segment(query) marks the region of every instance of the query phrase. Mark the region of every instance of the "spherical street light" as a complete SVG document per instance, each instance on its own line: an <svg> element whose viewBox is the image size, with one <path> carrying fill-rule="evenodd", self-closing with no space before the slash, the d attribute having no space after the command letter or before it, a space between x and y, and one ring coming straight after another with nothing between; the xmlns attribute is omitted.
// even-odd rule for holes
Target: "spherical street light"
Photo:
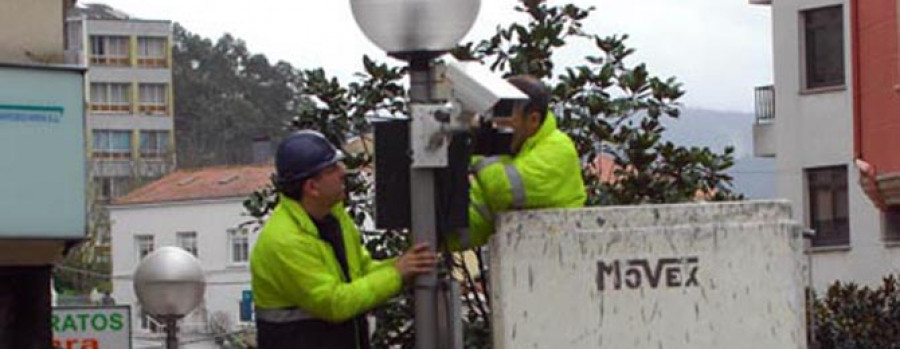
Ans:
<svg viewBox="0 0 900 349"><path fill-rule="evenodd" d="M409 59L418 56L436 56L454 48L471 28L477 16L480 6L480 0L351 0L351 5L355 20L367 37L381 49L398 58Z"/></svg>
<svg viewBox="0 0 900 349"><path fill-rule="evenodd" d="M145 257L137 267L134 277L134 289L144 311L153 315L182 317L194 309L202 301L205 290L205 278L199 262L193 255L178 247L167 246L159 249Z"/></svg>
<svg viewBox="0 0 900 349"><path fill-rule="evenodd" d="M203 299L205 291L205 278L200 263L193 255L178 247L167 246L159 249L146 256L139 264L134 274L134 289L143 310L158 319L164 322L166 326L166 349L174 349L178 348L177 329L177 319L181 318L198 306Z"/></svg>

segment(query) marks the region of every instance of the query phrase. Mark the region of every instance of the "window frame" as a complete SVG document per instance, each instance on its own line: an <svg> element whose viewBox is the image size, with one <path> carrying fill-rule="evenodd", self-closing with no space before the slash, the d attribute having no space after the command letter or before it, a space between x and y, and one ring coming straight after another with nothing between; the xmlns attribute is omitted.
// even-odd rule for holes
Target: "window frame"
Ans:
<svg viewBox="0 0 900 349"><path fill-rule="evenodd" d="M244 266L249 263L250 243L250 235L246 228L227 229L228 239L228 261L230 265L239 266ZM241 243L242 252L241 253L242 260L236 260L237 255L236 253L237 243Z"/></svg>
<svg viewBox="0 0 900 349"><path fill-rule="evenodd" d="M137 38L137 60L138 66L152 68L166 68L168 64L167 59L169 51L168 42L168 37L160 36L142 36ZM161 51L158 55L150 55L150 43L159 41L160 45Z"/></svg>
<svg viewBox="0 0 900 349"><path fill-rule="evenodd" d="M199 250L198 235L196 231L181 231L176 233L176 242L177 246L187 251L199 259ZM185 246L190 245L192 246Z"/></svg>
<svg viewBox="0 0 900 349"><path fill-rule="evenodd" d="M846 60L847 44L848 40L845 37L845 28L846 24L845 15L845 10L843 4L836 4L824 6L804 9L800 11L798 20L799 24L800 64L801 84L800 88L801 94L829 92L845 90L847 82L847 64ZM840 34L838 37L840 41L840 81L827 81L816 84L812 84L810 72L812 68L810 64L811 49L809 40L810 22L810 16L821 14L822 12L836 9L840 12ZM821 30L827 25L819 25L819 28L812 28Z"/></svg>
<svg viewBox="0 0 900 349"><path fill-rule="evenodd" d="M90 108L92 112L111 113L130 113L132 106L132 92L130 83L114 82L91 82L90 87ZM113 100L113 96L120 96L125 98L119 100Z"/></svg>
<svg viewBox="0 0 900 349"><path fill-rule="evenodd" d="M142 114L150 114L163 115L167 114L169 102L168 93L168 84L164 83L140 83L138 86L138 93L139 109ZM144 98L150 96L155 98Z"/></svg>
<svg viewBox="0 0 900 349"><path fill-rule="evenodd" d="M850 220L850 208L848 172L846 165L805 168L804 170L806 197L808 211L806 215L808 226L816 232L812 240L812 247L817 248L849 247L851 243ZM823 189L830 199L830 220L817 219L819 209L817 196ZM825 182L821 179L814 178L815 176L831 177ZM829 225L827 230L819 225L819 221ZM847 212L839 212L841 207ZM844 213L847 217L839 217Z"/></svg>
<svg viewBox="0 0 900 349"><path fill-rule="evenodd" d="M92 156L100 158L126 159L131 157L133 142L133 138L132 131L128 130L99 129L92 131ZM127 135L128 148L117 148L114 146L118 143L114 141L114 135ZM97 146L100 145L104 145L105 142L105 146ZM106 139L104 143L104 138Z"/></svg>
<svg viewBox="0 0 900 349"><path fill-rule="evenodd" d="M155 250L155 236L151 234L134 234L135 248L135 254L138 264L145 257L151 253ZM145 253L143 253L143 247L149 244L149 250Z"/></svg>
<svg viewBox="0 0 900 349"><path fill-rule="evenodd" d="M121 35L90 35L89 40L90 43L89 60L91 64L102 65L125 66L131 65L130 58L130 37ZM111 52L114 46L116 52Z"/></svg>
<svg viewBox="0 0 900 349"><path fill-rule="evenodd" d="M142 157L164 157L168 152L169 134L169 130L140 130L139 149Z"/></svg>
<svg viewBox="0 0 900 349"><path fill-rule="evenodd" d="M887 206L881 214L882 222L882 237L884 242L893 245L900 246L900 206Z"/></svg>

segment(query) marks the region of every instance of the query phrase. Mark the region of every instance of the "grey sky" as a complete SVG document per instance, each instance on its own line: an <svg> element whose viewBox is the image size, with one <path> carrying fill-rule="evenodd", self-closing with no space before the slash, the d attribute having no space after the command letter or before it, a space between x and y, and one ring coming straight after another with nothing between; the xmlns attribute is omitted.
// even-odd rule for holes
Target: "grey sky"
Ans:
<svg viewBox="0 0 900 349"><path fill-rule="evenodd" d="M560 4L569 3L597 8L586 24L586 30L603 35L626 33L630 35L630 46L636 48L635 61L645 61L652 73L665 77L676 76L688 92L682 99L685 106L749 112L753 110L753 87L772 83L770 11L766 6L751 5L745 0L573 0L552 2ZM102 2L136 17L147 19L166 19L178 22L192 32L215 39L227 32L245 41L252 52L263 53L272 60L285 60L300 68L322 67L345 82L361 67L361 55L366 54L382 59L389 59L363 36L353 19L348 0L305 1L301 0L221 0L212 2L196 0L107 0L86 2ZM498 24L507 24L521 17L512 10L517 0L482 0L482 7L475 25L464 40L476 40L489 36ZM563 64L578 62L581 57L595 53L586 46L565 48L559 55Z"/></svg>

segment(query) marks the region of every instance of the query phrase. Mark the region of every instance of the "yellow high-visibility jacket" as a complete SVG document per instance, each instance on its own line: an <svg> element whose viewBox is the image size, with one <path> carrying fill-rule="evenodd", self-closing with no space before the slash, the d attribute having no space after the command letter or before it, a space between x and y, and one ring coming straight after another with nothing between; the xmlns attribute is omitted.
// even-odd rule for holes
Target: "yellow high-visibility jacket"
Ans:
<svg viewBox="0 0 900 349"><path fill-rule="evenodd" d="M331 322L343 322L367 311L399 293L402 286L402 277L394 265L395 259L376 261L371 258L362 243L359 231L341 204L335 205L331 212L340 224L351 282L347 282L330 244L320 238L316 226L301 205L296 201L283 195L261 232L250 256L253 296L256 307L262 309L298 308L315 318Z"/></svg>
<svg viewBox="0 0 900 349"><path fill-rule="evenodd" d="M581 164L574 144L568 136L557 128L556 118L552 112L548 112L538 132L526 140L517 154L510 156L499 156L473 159L472 171L474 180L470 181L469 229L468 238L464 236L459 237L458 245L455 237L450 239L451 250L484 245L494 231L494 218L497 214L514 209L574 208L583 207L586 199L586 193L581 171Z"/></svg>

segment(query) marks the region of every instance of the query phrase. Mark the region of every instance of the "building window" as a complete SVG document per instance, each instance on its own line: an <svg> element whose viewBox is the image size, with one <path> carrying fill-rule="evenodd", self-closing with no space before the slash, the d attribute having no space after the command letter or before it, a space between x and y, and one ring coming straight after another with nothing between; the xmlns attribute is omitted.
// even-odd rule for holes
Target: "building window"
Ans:
<svg viewBox="0 0 900 349"><path fill-rule="evenodd" d="M93 133L93 154L95 157L108 158L131 158L131 150L132 132L127 130L95 130Z"/></svg>
<svg viewBox="0 0 900 349"><path fill-rule="evenodd" d="M140 84L139 88L140 104L139 108L141 113L146 114L165 114L167 111L167 93L166 84Z"/></svg>
<svg viewBox="0 0 900 349"><path fill-rule="evenodd" d="M66 21L64 28L65 34L66 32L64 46L66 50L78 50L82 49L83 44L82 33L82 22L78 21Z"/></svg>
<svg viewBox="0 0 900 349"><path fill-rule="evenodd" d="M803 11L802 16L804 41L805 83L805 89L813 89L840 86L845 84L843 9L841 5L833 6Z"/></svg>
<svg viewBox="0 0 900 349"><path fill-rule="evenodd" d="M141 131L140 136L140 151L142 157L163 157L167 152L169 135L169 131Z"/></svg>
<svg viewBox="0 0 900 349"><path fill-rule="evenodd" d="M829 167L810 169L806 170L809 198L809 215L810 225L816 234L812 241L814 247L823 246L845 246L850 244L849 225L849 204L846 166Z"/></svg>
<svg viewBox="0 0 900 349"><path fill-rule="evenodd" d="M196 257L198 256L197 236L197 232L178 232L176 235L177 245L190 253Z"/></svg>
<svg viewBox="0 0 900 349"><path fill-rule="evenodd" d="M885 241L894 242L900 242L900 206L891 206L886 209L883 214L884 224L884 231Z"/></svg>
<svg viewBox="0 0 900 349"><path fill-rule="evenodd" d="M249 235L246 229L241 228L239 229L228 229L230 258L231 263L238 264L244 264L248 262L249 258Z"/></svg>
<svg viewBox="0 0 900 349"><path fill-rule="evenodd" d="M90 40L91 44L91 56L90 58L91 64L108 65L130 65L129 50L129 37L125 36L91 36Z"/></svg>
<svg viewBox="0 0 900 349"><path fill-rule="evenodd" d="M137 42L138 44L138 65L144 67L166 67L167 56L167 52L166 48L167 44L167 38L163 37L139 37Z"/></svg>
<svg viewBox="0 0 900 349"><path fill-rule="evenodd" d="M95 198L101 201L107 201L113 198L112 191L113 193L113 183L112 178L104 177L94 177L94 188Z"/></svg>
<svg viewBox="0 0 900 349"><path fill-rule="evenodd" d="M91 83L90 90L91 111L98 112L130 112L131 108L131 93L130 84L124 83Z"/></svg>
<svg viewBox="0 0 900 349"><path fill-rule="evenodd" d="M135 235L136 256L137 256L139 262L154 250L154 235Z"/></svg>
<svg viewBox="0 0 900 349"><path fill-rule="evenodd" d="M131 187L131 181L129 177L94 177L94 192L96 196L96 199L103 201L107 201L127 194Z"/></svg>

